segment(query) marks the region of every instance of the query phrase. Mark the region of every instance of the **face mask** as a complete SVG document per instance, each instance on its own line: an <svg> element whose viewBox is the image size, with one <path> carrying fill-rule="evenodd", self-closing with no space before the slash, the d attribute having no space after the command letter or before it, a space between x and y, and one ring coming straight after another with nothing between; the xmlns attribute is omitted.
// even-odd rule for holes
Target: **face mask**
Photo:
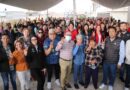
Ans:
<svg viewBox="0 0 130 90"><path fill-rule="evenodd" d="M71 36L65 36L66 41L70 41L71 40Z"/></svg>

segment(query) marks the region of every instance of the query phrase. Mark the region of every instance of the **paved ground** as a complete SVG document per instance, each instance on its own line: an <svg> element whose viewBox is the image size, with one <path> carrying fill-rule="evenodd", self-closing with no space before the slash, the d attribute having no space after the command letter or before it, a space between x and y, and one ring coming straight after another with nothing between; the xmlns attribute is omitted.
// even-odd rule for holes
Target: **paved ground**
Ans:
<svg viewBox="0 0 130 90"><path fill-rule="evenodd" d="M123 87L124 89L124 84L122 83L121 82L117 77L116 82L114 86L114 90L124 90ZM92 83L90 83L90 85L87 89L83 89L85 88L83 87L81 85L79 90L94 90ZM52 86L53 90L59 90L61 89L57 86L56 85L54 82L54 77L52 81ZM36 90L36 82L33 81L31 84L31 90ZM70 82L73 87L74 88L68 89L66 90L76 90L73 85L73 78L71 78L71 82ZM0 76L0 90L3 90L3 85L2 87L3 84ZM99 84L101 82L102 74L101 72L99 75L100 80L99 78ZM17 84L18 90L20 90L20 87L18 79L17 82L18 86ZM45 83L45 90L47 90L46 86L48 85ZM10 90L12 90L12 86L10 84ZM106 90L108 89L104 89L102 90Z"/></svg>

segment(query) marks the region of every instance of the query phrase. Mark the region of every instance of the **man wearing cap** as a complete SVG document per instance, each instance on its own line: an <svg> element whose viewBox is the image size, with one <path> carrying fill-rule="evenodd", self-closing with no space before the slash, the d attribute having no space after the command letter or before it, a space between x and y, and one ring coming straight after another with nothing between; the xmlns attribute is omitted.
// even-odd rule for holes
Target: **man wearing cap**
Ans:
<svg viewBox="0 0 130 90"><path fill-rule="evenodd" d="M54 30L55 29L50 29L48 34L48 38L45 39L43 47L44 47L45 53L47 57L46 59L47 61L46 60L47 65L48 75L48 79L47 88L50 90L51 88L51 80L53 72L54 69L55 72L55 76L56 80L55 83L59 86L60 86L59 77L60 68L59 65L59 52L55 50L56 47L59 41L59 40L56 39L56 34Z"/></svg>
<svg viewBox="0 0 130 90"><path fill-rule="evenodd" d="M62 38L62 39L58 44L56 48L56 51L60 51L60 59L59 63L60 63L61 74L60 79L61 77L61 86L62 90L66 90L66 86L67 88L71 88L71 85L69 84L69 80L72 67L72 63L73 53L74 41L71 40L71 31L70 33L69 31L65 33L65 38Z"/></svg>

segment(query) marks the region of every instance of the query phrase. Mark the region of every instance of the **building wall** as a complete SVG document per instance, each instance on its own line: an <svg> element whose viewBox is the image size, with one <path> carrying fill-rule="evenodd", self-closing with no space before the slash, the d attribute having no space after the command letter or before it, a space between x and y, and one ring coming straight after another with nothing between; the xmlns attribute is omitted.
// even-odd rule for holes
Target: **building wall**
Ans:
<svg viewBox="0 0 130 90"><path fill-rule="evenodd" d="M127 22L128 14L127 12L110 12L110 16L111 16L116 19L119 20Z"/></svg>

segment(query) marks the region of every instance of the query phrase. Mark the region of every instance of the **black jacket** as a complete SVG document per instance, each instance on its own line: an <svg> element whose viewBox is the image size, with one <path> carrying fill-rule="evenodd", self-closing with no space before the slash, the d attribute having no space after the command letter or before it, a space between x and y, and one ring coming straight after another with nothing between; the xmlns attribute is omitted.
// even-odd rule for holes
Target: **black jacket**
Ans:
<svg viewBox="0 0 130 90"><path fill-rule="evenodd" d="M128 32L124 33L126 34L122 34L122 32L120 38L119 36L120 39L125 41L126 44L126 41L130 39L130 33Z"/></svg>
<svg viewBox="0 0 130 90"><path fill-rule="evenodd" d="M5 33L9 36L10 40L10 43L13 45L16 38L16 37L15 33L12 29L11 32L7 30L5 30L4 33Z"/></svg>
<svg viewBox="0 0 130 90"><path fill-rule="evenodd" d="M29 65L31 69L37 69L38 68L42 69L46 67L45 60L45 55L44 51L42 47L41 48L39 44L38 47L38 52L36 49L33 45L30 45L28 49L27 56L26 55L27 61L27 62Z"/></svg>
<svg viewBox="0 0 130 90"><path fill-rule="evenodd" d="M9 65L9 60L5 50L2 45L2 43L0 43L0 72L6 72L10 70ZM9 46L11 50L12 53L14 50L14 48L10 43Z"/></svg>

